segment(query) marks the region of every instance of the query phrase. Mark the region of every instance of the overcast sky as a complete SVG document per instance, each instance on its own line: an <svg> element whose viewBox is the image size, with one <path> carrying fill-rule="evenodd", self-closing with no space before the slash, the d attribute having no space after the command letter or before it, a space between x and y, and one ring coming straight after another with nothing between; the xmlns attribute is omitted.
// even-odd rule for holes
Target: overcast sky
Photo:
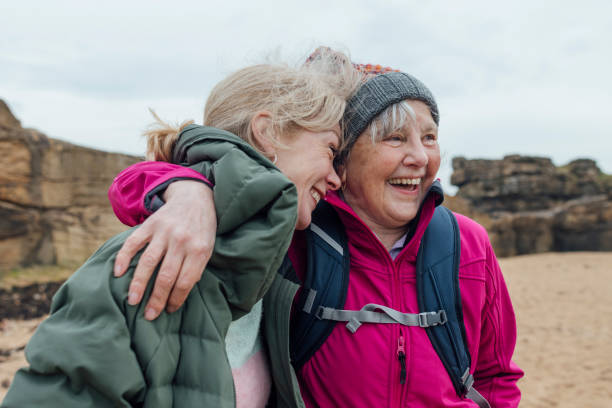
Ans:
<svg viewBox="0 0 612 408"><path fill-rule="evenodd" d="M452 157L497 158L516 153L551 157L558 166L580 156L595 159L603 171L612 172L612 1L514 1L510 2L418 0L232 1L104 1L18 1L0 1L0 98L5 100L25 127L36 128L49 136L100 149L142 155L146 146L139 135L151 120L146 108L153 107L161 117L170 120L195 119L200 124L206 96L215 83L234 70L278 54L287 61L296 63L321 43L349 52L353 61L387 65L413 74L427 84L437 98L441 114L440 139L444 162L439 174L448 187Z"/></svg>

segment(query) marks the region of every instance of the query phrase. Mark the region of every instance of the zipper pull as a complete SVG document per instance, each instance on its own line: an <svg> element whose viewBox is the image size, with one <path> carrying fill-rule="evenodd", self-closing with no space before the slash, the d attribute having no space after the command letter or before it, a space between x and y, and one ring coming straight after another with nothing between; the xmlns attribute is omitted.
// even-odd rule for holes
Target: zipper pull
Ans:
<svg viewBox="0 0 612 408"><path fill-rule="evenodd" d="M400 384L405 384L406 378L406 358L404 340L403 334L399 336L398 343L397 354L398 360L400 364Z"/></svg>

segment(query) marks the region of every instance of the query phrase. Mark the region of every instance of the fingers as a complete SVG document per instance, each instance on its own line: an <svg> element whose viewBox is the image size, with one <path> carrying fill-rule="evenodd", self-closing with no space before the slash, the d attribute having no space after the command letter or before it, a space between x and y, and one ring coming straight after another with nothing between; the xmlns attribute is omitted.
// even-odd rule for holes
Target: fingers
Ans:
<svg viewBox="0 0 612 408"><path fill-rule="evenodd" d="M184 254L177 255L176 249L170 249L166 254L156 277L153 291L150 296L145 309L144 317L148 320L153 320L158 317L165 307L170 293L174 286L180 272Z"/></svg>
<svg viewBox="0 0 612 408"><path fill-rule="evenodd" d="M202 244L198 248L188 252L182 267L180 275L176 282L168 300L166 309L169 313L173 313L180 308L193 288L201 278L206 265L212 253L212 247Z"/></svg>
<svg viewBox="0 0 612 408"><path fill-rule="evenodd" d="M131 260L136 254L142 248L149 242L151 236L147 228L143 227L136 230L127 238L119 252L117 254L114 266L114 277L120 277L125 273L129 265Z"/></svg>
<svg viewBox="0 0 612 408"><path fill-rule="evenodd" d="M133 277L128 290L128 304L135 305L141 301L148 282L150 279L156 267L161 261L164 256L166 249L164 242L160 239L154 239L152 241L142 254L135 269Z"/></svg>

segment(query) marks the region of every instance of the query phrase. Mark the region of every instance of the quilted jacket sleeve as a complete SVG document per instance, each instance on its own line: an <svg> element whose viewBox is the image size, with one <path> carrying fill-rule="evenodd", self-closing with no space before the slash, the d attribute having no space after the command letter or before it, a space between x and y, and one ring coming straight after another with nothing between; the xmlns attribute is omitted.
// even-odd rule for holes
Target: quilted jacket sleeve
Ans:
<svg viewBox="0 0 612 408"><path fill-rule="evenodd" d="M525 373L511 360L516 342L516 320L509 294L500 268L490 243L488 243L486 268L487 296L483 318L478 358L474 375L475 381L474 386L489 402L493 408L518 407L520 400L520 392L517 382Z"/></svg>

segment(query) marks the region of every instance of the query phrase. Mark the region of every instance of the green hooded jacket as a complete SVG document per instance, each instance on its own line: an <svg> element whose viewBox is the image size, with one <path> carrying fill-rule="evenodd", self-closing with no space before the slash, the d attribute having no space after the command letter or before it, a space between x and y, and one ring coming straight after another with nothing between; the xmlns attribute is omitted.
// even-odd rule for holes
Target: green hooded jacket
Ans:
<svg viewBox="0 0 612 408"><path fill-rule="evenodd" d="M131 230L111 238L63 285L53 299L50 316L40 325L26 348L26 356L30 366L18 371L1 407L157 407L235 407L235 400L232 374L225 350L224 339L231 321L244 315L268 290L288 248L297 219L297 195L295 186L268 160L238 137L218 129L190 125L182 133L175 150L174 162L192 167L215 183L214 197L218 219L218 229L214 251L201 280L192 291L183 307L173 314L164 313L153 322L143 319L144 306L152 288L153 278L139 306L127 305L127 290L140 254L133 259L127 274L120 278L114 278L112 272L115 257Z"/></svg>

